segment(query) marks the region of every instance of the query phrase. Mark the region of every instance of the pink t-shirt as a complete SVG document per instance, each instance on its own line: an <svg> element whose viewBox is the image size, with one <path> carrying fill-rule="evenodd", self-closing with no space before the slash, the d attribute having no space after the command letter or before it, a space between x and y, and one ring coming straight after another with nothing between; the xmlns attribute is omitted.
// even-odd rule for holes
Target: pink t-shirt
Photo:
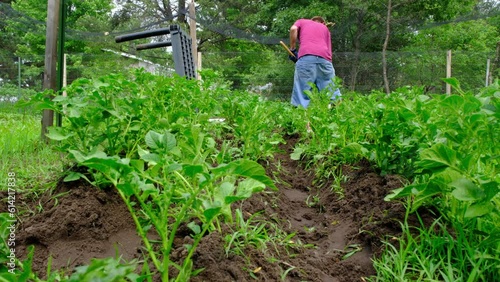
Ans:
<svg viewBox="0 0 500 282"><path fill-rule="evenodd" d="M298 27L298 31L299 51L298 56L299 58L305 55L315 55L320 56L330 61L332 60L331 36L329 30L324 24L320 23L307 19L299 19L293 24Z"/></svg>

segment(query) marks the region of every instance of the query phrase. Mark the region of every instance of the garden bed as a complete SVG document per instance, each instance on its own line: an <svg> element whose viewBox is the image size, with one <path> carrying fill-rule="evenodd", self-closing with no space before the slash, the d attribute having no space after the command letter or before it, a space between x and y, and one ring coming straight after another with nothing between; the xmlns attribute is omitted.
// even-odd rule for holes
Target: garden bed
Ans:
<svg viewBox="0 0 500 282"><path fill-rule="evenodd" d="M299 161L291 160L289 156L298 138L288 136L286 145L282 145L282 152L266 165L267 174L278 176L278 191L255 194L249 199L234 205L234 209L240 209L247 221L250 217L257 222L270 222L288 234L296 233L290 240L290 244L273 244L264 249L258 249L248 246L243 250L245 257L224 250L224 236L231 235L232 225L222 226L223 234L216 232L206 235L202 240L193 257L194 269L205 268L191 281L253 281L255 277L260 281L341 281L357 281L375 273L371 260L380 254L383 247L382 240L395 239L400 233L400 221L404 219L405 209L401 204L382 200L392 189L402 186L398 176L379 176L365 161L355 166L344 166L343 171L347 181L341 185L345 191L343 196L333 192L327 184L315 187L313 171L306 170ZM21 257L26 257L29 245L35 245L33 268L41 277L45 276L50 255L52 269L68 269L67 275L77 266L88 264L92 258L120 257L125 261L142 258L141 240L137 234L134 222L118 194L114 190L105 191L97 189L84 182L61 182L55 191L33 202L34 209L38 206L42 211L23 220L18 230L18 250ZM183 244L190 242L189 232L180 230L171 259L181 262L185 253Z"/></svg>

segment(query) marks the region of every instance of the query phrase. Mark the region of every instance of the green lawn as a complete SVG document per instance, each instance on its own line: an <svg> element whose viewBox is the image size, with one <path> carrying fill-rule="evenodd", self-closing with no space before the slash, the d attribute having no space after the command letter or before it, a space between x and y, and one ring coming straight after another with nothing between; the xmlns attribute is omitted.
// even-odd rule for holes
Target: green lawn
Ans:
<svg viewBox="0 0 500 282"><path fill-rule="evenodd" d="M0 112L0 175L5 176L0 178L5 179L9 173L14 173L16 177L18 192L22 192L26 191L35 192L52 187L53 182L57 179L57 175L62 171L62 157L61 153L54 150L51 145L42 143L40 139L41 131L40 115L25 113L19 113L19 111L11 111L9 112Z"/></svg>

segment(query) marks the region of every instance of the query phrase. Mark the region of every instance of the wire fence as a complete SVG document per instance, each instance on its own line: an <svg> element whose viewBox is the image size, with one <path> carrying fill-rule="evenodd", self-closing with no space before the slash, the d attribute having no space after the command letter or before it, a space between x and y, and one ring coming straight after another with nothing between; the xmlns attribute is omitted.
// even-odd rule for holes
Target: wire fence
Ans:
<svg viewBox="0 0 500 282"><path fill-rule="evenodd" d="M447 51L430 51L428 52L387 52L387 73L391 91L404 86L423 86L425 91L435 93L444 93L446 85L442 79L447 76ZM341 79L342 87L346 91L354 91L364 93L368 93L374 90L384 90L382 52L364 53L344 52L334 54L333 63L337 77ZM499 77L498 60L493 52L452 52L451 76L457 78L464 89L474 91L484 86ZM250 73L254 80L249 80L252 86L258 88L272 83L272 89L265 88L276 94L291 93L293 80L294 64L287 60L286 54L277 52L276 57L281 58L272 64L266 64ZM230 71L233 66L225 65L225 62L229 62L229 58L235 58L238 54L232 53L222 54L203 54L203 66L221 70L230 70L225 75L232 81L238 81L240 74ZM221 59L220 56L227 58L227 60ZM246 66L238 65L239 69ZM212 61L210 57L217 57Z"/></svg>
<svg viewBox="0 0 500 282"><path fill-rule="evenodd" d="M203 68L213 69L230 81L234 89L249 90L273 98L288 100L292 89L294 65L281 49L264 53L254 52L209 52L201 54ZM425 91L433 93L445 93L445 84L442 79L446 77L447 69L446 51L425 51L420 52L387 52L388 78L391 90L407 86L422 86ZM152 63L147 57L129 56L115 52L106 52L97 55L79 54L68 54L66 74L68 84L81 77L90 78L108 74L110 69L117 72L130 68L142 68L160 75L171 75L174 68L173 60L168 56L160 63ZM27 97L43 90L43 56L33 56L27 60L13 56L0 59L3 63L0 67L0 102L3 106L13 104L22 97ZM352 91L367 93L374 90L383 90L384 84L382 62L382 53L364 53L347 52L343 53L335 53L333 61L337 77L341 79L343 91ZM463 89L474 91L499 78L500 69L494 53L480 52L452 52L451 75L459 80ZM104 68L102 61L107 62Z"/></svg>

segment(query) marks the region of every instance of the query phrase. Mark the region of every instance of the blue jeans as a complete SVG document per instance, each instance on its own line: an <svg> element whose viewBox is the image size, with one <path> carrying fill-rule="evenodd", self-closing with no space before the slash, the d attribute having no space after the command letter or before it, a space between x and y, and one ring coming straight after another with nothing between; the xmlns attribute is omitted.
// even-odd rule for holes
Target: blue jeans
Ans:
<svg viewBox="0 0 500 282"><path fill-rule="evenodd" d="M300 105L307 109L311 99L303 92L307 90L311 90L311 86L307 83L313 83L319 91L320 91L328 87L332 94L331 99L334 100L342 95L338 89L334 89L334 84L332 79L335 77L335 71L331 62L318 56L311 55L307 55L300 58L296 63L295 67L293 91L292 92L291 103L296 106Z"/></svg>

